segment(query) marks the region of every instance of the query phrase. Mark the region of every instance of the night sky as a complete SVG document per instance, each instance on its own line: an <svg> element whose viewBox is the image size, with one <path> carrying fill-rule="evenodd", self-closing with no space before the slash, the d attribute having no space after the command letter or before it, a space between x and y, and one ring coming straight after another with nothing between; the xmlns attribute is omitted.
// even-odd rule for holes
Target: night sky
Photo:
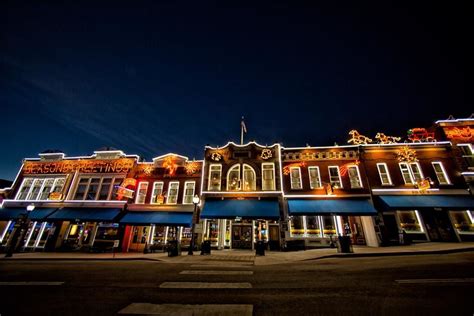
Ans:
<svg viewBox="0 0 474 316"><path fill-rule="evenodd" d="M446 2L438 6L434 1L378 2L300 1L246 2L242 1L190 2L168 1L129 1L128 5L115 1L69 1L65 4L56 4L52 1L31 1L3 1L0 5L0 69L1 143L0 178L13 180L24 157L37 157L37 153L50 149L60 149L70 156L91 154L100 147L108 146L141 156L148 160L171 151L201 160L205 144L224 145L230 140L238 142L240 137L240 118L244 114L248 132L246 139L265 144L279 142L286 146L345 144L349 130L354 128L372 137L377 131L404 136L408 128L431 125L435 120L447 118L451 113L455 117L468 117L474 110L473 104L472 47L472 18L466 2Z"/></svg>

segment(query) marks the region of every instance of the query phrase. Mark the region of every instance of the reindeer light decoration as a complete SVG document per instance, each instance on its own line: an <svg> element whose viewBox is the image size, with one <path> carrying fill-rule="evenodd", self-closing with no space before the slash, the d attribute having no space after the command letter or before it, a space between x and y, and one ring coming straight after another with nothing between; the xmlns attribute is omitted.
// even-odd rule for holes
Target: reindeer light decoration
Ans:
<svg viewBox="0 0 474 316"><path fill-rule="evenodd" d="M351 137L348 141L348 143L351 143L355 145L364 144L368 144L373 142L374 141L370 138L366 136L362 135L356 130L352 130L348 133Z"/></svg>
<svg viewBox="0 0 474 316"><path fill-rule="evenodd" d="M376 134L375 139L377 139L379 144L390 144L399 142L401 139L401 137L389 136L388 136L383 133L380 133L380 132Z"/></svg>

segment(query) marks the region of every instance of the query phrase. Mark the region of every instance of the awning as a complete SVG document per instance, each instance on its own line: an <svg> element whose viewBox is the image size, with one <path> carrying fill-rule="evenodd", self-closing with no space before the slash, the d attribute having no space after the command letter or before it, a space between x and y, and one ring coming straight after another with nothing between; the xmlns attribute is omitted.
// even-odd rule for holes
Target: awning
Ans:
<svg viewBox="0 0 474 316"><path fill-rule="evenodd" d="M7 208L3 209L0 209L0 220L5 220L18 219L26 215L29 212L24 208ZM28 218L32 220L45 220L47 216L51 214L56 211L56 208L36 208L28 214Z"/></svg>
<svg viewBox="0 0 474 316"><path fill-rule="evenodd" d="M63 208L58 210L47 218L49 220L63 220L74 221L78 220L83 221L113 221L120 213L122 209L116 208Z"/></svg>
<svg viewBox="0 0 474 316"><path fill-rule="evenodd" d="M322 199L316 200L296 199L288 200L289 211L290 215L322 215L326 214L343 215L376 215L377 213L371 202L367 199L328 199L324 200Z"/></svg>
<svg viewBox="0 0 474 316"><path fill-rule="evenodd" d="M128 211L125 215L120 221L120 223L129 224L145 225L156 224L168 226L180 226L191 227L193 214L191 213L164 212L162 211Z"/></svg>
<svg viewBox="0 0 474 316"><path fill-rule="evenodd" d="M471 196L427 195L404 195L402 196L399 195L395 196L379 196L379 197L388 209L408 209L431 208L465 209L474 209L474 198Z"/></svg>
<svg viewBox="0 0 474 316"><path fill-rule="evenodd" d="M201 214L201 218L216 219L234 218L238 217L250 219L278 219L280 216L278 201L258 200L217 200L215 201L211 200L205 202L204 208Z"/></svg>

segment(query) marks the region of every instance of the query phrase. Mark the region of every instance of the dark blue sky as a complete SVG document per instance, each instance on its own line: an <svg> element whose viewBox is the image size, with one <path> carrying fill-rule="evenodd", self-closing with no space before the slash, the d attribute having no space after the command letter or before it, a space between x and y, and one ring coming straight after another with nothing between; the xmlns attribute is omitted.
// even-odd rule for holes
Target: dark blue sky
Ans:
<svg viewBox="0 0 474 316"><path fill-rule="evenodd" d="M31 157L47 149L60 149L70 156L90 154L99 147L110 146L141 155L147 160L169 151L201 159L205 144L222 145L229 140L239 141L240 116L245 115L248 130L247 139L254 139L263 144L278 141L286 146L343 144L350 129L354 128L371 135L378 131L404 136L408 128L428 125L451 114L457 117L468 117L473 111L472 68L468 61L474 54L468 43L472 41L471 26L467 2L437 4L417 1L388 3L356 1L351 2L327 1L315 4L296 1L248 2L239 1L191 2L168 1L90 2L71 1L66 4L7 1L0 5L0 94L2 139L0 169L0 178L13 179L24 157Z"/></svg>

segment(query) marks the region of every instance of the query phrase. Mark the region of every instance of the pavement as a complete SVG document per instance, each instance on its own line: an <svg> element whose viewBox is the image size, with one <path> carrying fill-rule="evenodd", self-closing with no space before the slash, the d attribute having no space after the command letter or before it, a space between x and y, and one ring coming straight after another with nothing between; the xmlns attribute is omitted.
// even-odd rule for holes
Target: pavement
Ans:
<svg viewBox="0 0 474 316"><path fill-rule="evenodd" d="M186 251L182 251L182 255L174 257L168 257L167 253L150 253L146 254L140 253L92 253L70 252L33 252L15 253L11 258L6 258L0 254L0 261L23 260L148 260L166 263L202 264L219 266L246 265L266 265L285 264L299 261L318 260L328 258L375 257L384 256L418 255L429 254L439 254L474 251L474 242L452 243L438 243L432 242L400 246L380 247L353 246L353 253L338 253L336 248L313 249L309 250L282 252L280 251L266 251L264 256L259 256L255 255L255 251L245 250L212 250L210 255L200 255L199 251L194 252L193 256L187 255Z"/></svg>

